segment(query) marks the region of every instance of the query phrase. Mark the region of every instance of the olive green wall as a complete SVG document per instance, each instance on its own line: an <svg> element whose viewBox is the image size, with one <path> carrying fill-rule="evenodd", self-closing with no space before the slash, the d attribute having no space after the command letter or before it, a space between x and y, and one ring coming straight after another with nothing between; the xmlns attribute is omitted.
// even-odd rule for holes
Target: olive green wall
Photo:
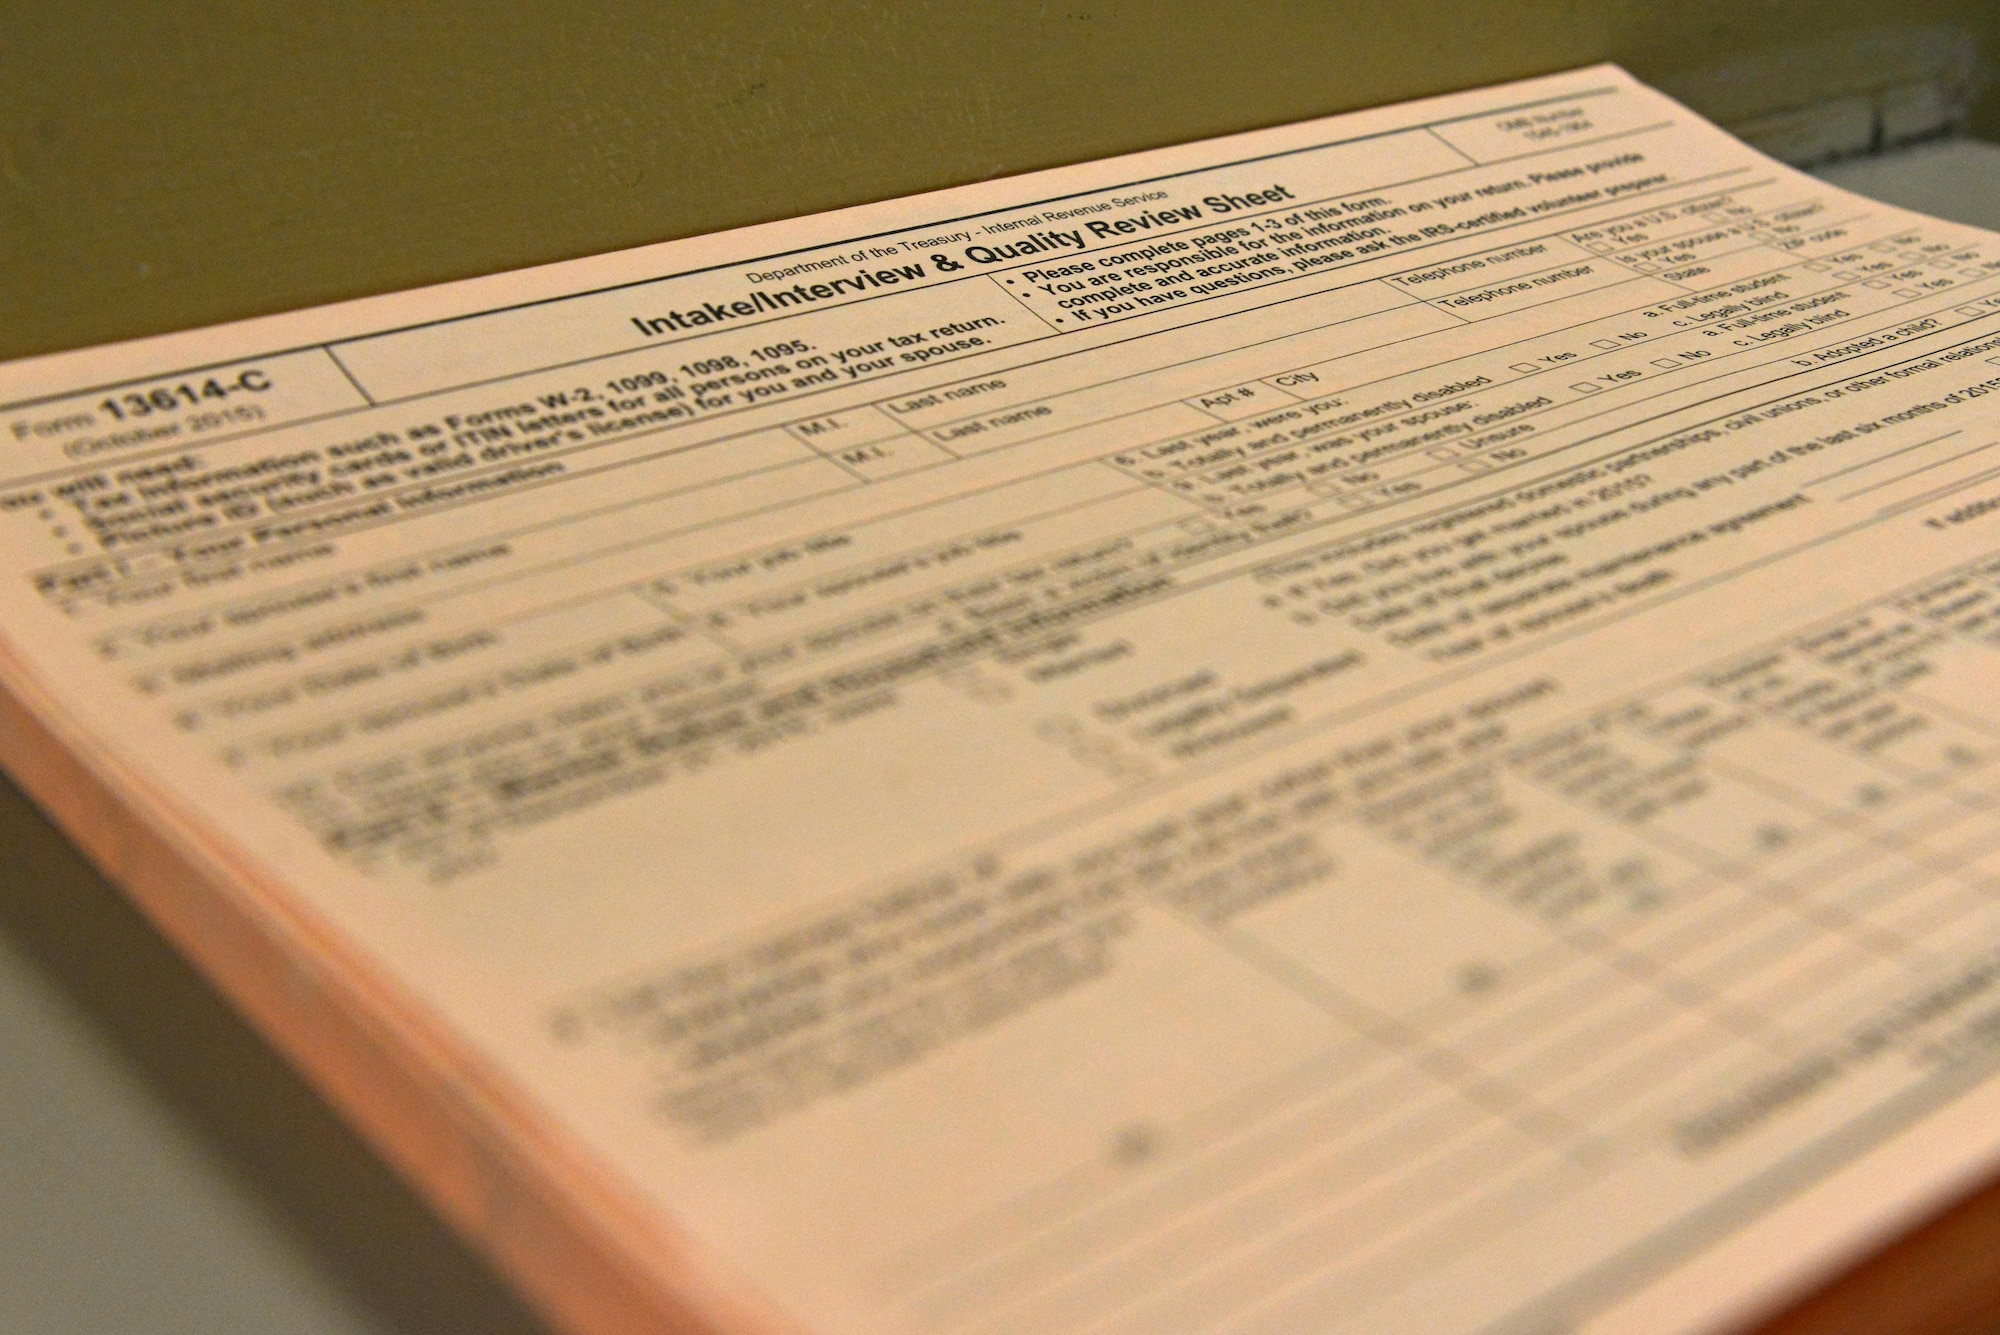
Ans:
<svg viewBox="0 0 2000 1335"><path fill-rule="evenodd" d="M1908 33L2000 51L2000 7L1989 0L1433 0L1219 0L847 3L611 0L413 7L405 4L117 4L91 0L12 0L0 9L0 358L126 337L528 264L1610 59L1679 90L1725 120L1779 109L1817 79L1869 79ZM2000 132L1990 93L1977 123Z"/></svg>

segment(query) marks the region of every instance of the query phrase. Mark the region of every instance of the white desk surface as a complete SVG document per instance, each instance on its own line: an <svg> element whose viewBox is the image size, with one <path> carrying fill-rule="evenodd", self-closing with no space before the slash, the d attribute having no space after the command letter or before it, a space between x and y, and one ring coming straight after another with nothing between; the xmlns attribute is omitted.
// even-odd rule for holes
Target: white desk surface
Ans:
<svg viewBox="0 0 2000 1335"><path fill-rule="evenodd" d="M0 780L0 1331L12 1335L166 1335L246 1331L264 1335L543 1335L544 1328L444 1229L7 784ZM1821 173L1834 182L1894 203L2000 230L2000 146L1950 140L1837 165Z"/></svg>

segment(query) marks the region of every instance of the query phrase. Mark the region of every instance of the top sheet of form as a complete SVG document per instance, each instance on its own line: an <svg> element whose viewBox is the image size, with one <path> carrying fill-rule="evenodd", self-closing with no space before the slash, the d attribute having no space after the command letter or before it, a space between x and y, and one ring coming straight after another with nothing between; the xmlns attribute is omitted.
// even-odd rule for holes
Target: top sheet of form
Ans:
<svg viewBox="0 0 2000 1335"><path fill-rule="evenodd" d="M9 681L125 791L367 960L612 1181L804 1331L836 1335L1186 1335L1713 1330L1763 1310L1993 1167L2000 1135L2000 237L1861 200L1776 164L1607 66L470 282L0 367L0 624Z"/></svg>

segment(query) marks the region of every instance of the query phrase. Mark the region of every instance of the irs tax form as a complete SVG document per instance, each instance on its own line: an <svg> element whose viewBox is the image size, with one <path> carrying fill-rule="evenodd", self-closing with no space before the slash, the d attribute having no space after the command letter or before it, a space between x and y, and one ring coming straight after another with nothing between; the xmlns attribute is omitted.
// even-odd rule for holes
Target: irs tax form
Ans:
<svg viewBox="0 0 2000 1335"><path fill-rule="evenodd" d="M924 1335L1168 1335L1721 1330L1774 1309L2000 1164L2000 236L1866 202L1765 159L1615 68L1603 67L524 271L0 367L0 677L23 709L263 922L295 971L298 1002L384 1015L382 1040L460 1073L463 1120L499 1147L490 1188L546 1159L592 1189L632 1272L697 1295L724 1328Z"/></svg>

